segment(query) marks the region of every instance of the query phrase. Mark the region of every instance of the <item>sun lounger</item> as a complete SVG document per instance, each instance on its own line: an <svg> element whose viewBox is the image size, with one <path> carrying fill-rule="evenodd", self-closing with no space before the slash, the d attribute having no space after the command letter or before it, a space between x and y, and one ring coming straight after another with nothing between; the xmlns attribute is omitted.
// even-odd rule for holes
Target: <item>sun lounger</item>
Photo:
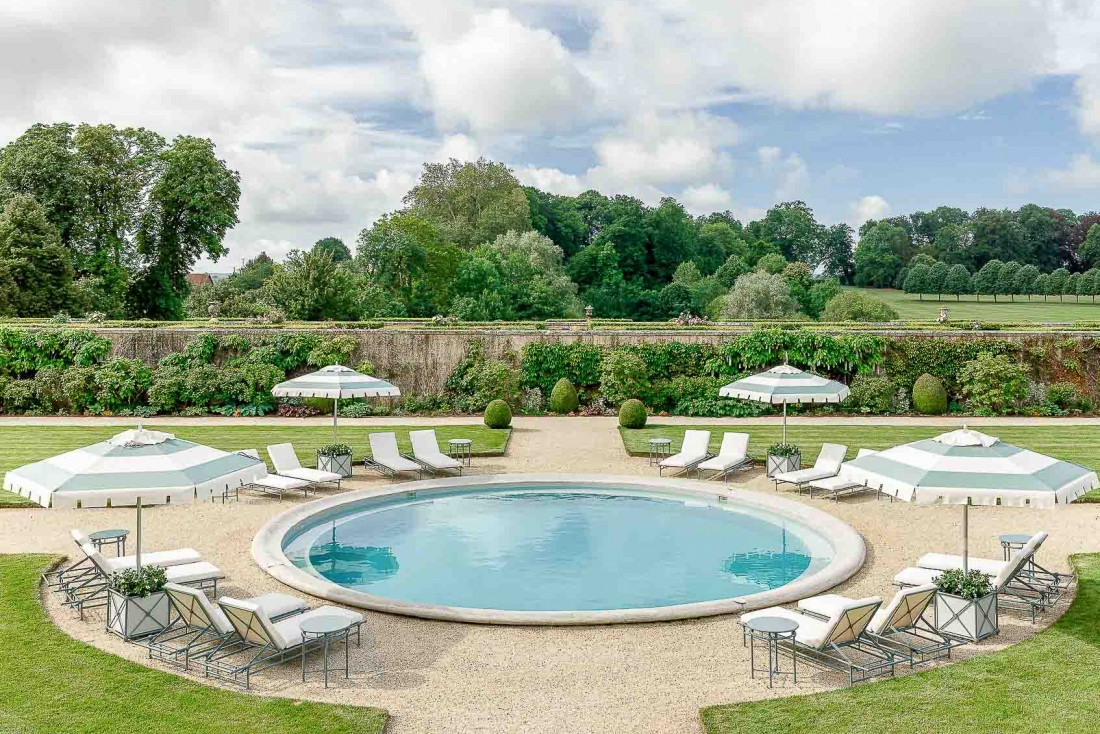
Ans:
<svg viewBox="0 0 1100 734"><path fill-rule="evenodd" d="M391 477L395 476L399 473L416 473L418 477L422 476L423 469L420 464L401 455L398 447L396 434L392 432L369 434L369 442L372 455L364 459L364 465L369 468Z"/></svg>
<svg viewBox="0 0 1100 734"><path fill-rule="evenodd" d="M771 616L789 619L798 622L793 641L779 640L780 650L817 665L847 674L849 685L881 675L894 675L894 668L900 658L864 632L883 602L877 596L838 604L828 617L798 612L781 607L773 607L744 614L739 619L743 626L754 617ZM746 640L749 631L745 628Z"/></svg>
<svg viewBox="0 0 1100 734"><path fill-rule="evenodd" d="M302 467L292 444L288 443L267 446L268 453L276 470L276 474L303 480L314 486L321 484L335 484L338 490L343 477L337 473Z"/></svg>
<svg viewBox="0 0 1100 734"><path fill-rule="evenodd" d="M442 471L454 471L461 475L463 470L462 464L455 459L442 453L439 449L438 441L434 429L411 431L409 435L412 448L412 459L423 466L430 472L435 473Z"/></svg>
<svg viewBox="0 0 1100 734"><path fill-rule="evenodd" d="M998 595L998 605L1021 608L1029 612L1033 624L1037 612L1047 609L1055 602L1048 589L1033 582L1023 573L1036 548L1030 543L1019 550L994 574L985 574L991 577L991 585ZM933 583L946 569L933 569L917 567L910 567L902 570L894 577L894 584L900 587L919 586Z"/></svg>
<svg viewBox="0 0 1100 734"><path fill-rule="evenodd" d="M838 475L808 482L806 486L812 497L815 490L820 490L827 494L832 494L834 501L839 501L839 497L870 491L878 492L877 488L864 484L855 483L841 477L838 472ZM857 453L857 458L876 453L872 450L860 448Z"/></svg>
<svg viewBox="0 0 1100 734"><path fill-rule="evenodd" d="M260 473L249 482L245 487L265 494L276 495L281 500L284 493L298 491L302 492L304 496L308 496L309 490L312 486L311 482L303 479L277 474L273 475L268 472L265 464L259 469ZM246 449L237 453L259 460L260 458L258 450L254 449Z"/></svg>
<svg viewBox="0 0 1100 734"><path fill-rule="evenodd" d="M727 478L732 471L751 463L751 459L747 456L747 450L749 439L749 435L745 433L738 433L728 432L724 434L722 444L717 455L698 464L697 469L716 472L710 479Z"/></svg>
<svg viewBox="0 0 1100 734"><path fill-rule="evenodd" d="M227 639L218 644L203 661L207 673L250 688L251 675L320 647L325 643L318 639L304 641L300 626L304 620L320 616L337 616L345 619L354 631L359 644L363 615L343 608L326 605L277 622L272 620L261 605L254 602L223 597L217 602L238 636L234 640Z"/></svg>
<svg viewBox="0 0 1100 734"><path fill-rule="evenodd" d="M941 635L923 616L935 598L936 588L933 583L899 590L889 605L882 607L876 612L867 626L865 634L873 638L884 647L908 659L910 666L950 654L952 646L959 644ZM799 601L799 611L828 620L840 609L855 600L839 595L827 594Z"/></svg>
<svg viewBox="0 0 1100 734"><path fill-rule="evenodd" d="M665 469L678 470L677 473L685 473L694 469L702 462L714 456L709 452L710 432L702 430L686 430L680 450L677 454L670 456L658 463L659 475L663 475Z"/></svg>
<svg viewBox="0 0 1100 734"><path fill-rule="evenodd" d="M777 474L772 477L777 491L780 483L795 484L800 493L803 486L811 482L837 476L848 448L842 445L828 443L824 443L813 467L794 471Z"/></svg>
<svg viewBox="0 0 1100 734"><path fill-rule="evenodd" d="M202 558L198 551L191 548L180 548L171 550L147 552L142 554L141 559L143 565L152 565L167 567L199 562ZM133 555L118 557L103 557L106 564L115 572L135 568L137 561L137 557ZM90 539L80 530L72 529L71 534L74 541L82 550L86 547L95 547Z"/></svg>
<svg viewBox="0 0 1100 734"><path fill-rule="evenodd" d="M174 617L170 625L150 638L147 643L150 657L182 665L187 670L192 659L202 658L226 639L236 636L236 632L223 611L208 599L205 593L194 588L172 583L165 585L165 590L172 606ZM263 610L271 620L276 621L307 611L308 606L302 599L282 593L271 593L243 600L256 605Z"/></svg>

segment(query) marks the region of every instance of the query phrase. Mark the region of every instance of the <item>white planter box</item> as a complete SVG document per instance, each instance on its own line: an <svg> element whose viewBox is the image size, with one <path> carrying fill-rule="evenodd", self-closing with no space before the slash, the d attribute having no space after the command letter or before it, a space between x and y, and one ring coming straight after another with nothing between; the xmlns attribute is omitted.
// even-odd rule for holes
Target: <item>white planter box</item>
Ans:
<svg viewBox="0 0 1100 734"><path fill-rule="evenodd" d="M976 642L996 634L998 630L998 607L997 596L995 592L979 599L971 600L942 592L936 592L934 608L935 616L935 626L942 634L959 639Z"/></svg>
<svg viewBox="0 0 1100 734"><path fill-rule="evenodd" d="M336 473L344 477L351 477L353 473L353 458L351 454L346 455L332 456L317 455L317 470L326 471Z"/></svg>
<svg viewBox="0 0 1100 734"><path fill-rule="evenodd" d="M766 460L766 475L769 477L782 473L799 470L801 468L800 464L801 458L799 453L791 456L780 456L768 454Z"/></svg>
<svg viewBox="0 0 1100 734"><path fill-rule="evenodd" d="M107 626L108 630L128 640L149 635L161 631L170 624L171 605L166 592L160 591L146 597L127 596L116 591L108 589Z"/></svg>

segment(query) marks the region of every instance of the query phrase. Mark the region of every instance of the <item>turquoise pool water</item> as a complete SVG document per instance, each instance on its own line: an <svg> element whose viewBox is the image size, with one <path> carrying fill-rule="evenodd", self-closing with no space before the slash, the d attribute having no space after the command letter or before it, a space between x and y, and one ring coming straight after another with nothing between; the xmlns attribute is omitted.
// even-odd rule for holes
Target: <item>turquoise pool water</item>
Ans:
<svg viewBox="0 0 1100 734"><path fill-rule="evenodd" d="M728 502L687 500L681 495L645 490L584 487L497 487L371 500L341 508L337 514L311 519L284 540L284 553L294 564L309 573L354 590L399 601L470 608L527 611L601 610L658 607L730 598L777 588L825 565L833 555L831 545L815 531L800 524Z"/></svg>

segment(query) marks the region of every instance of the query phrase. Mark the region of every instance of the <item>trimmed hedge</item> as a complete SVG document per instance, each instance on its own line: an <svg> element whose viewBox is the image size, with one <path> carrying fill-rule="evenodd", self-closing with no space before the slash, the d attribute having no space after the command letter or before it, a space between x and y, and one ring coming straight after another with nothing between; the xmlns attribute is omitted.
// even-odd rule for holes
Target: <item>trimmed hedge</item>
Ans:
<svg viewBox="0 0 1100 734"><path fill-rule="evenodd" d="M559 414L566 414L576 412L579 406L578 392L570 380L563 377L557 381L551 392L549 404L551 412Z"/></svg>
<svg viewBox="0 0 1100 734"><path fill-rule="evenodd" d="M916 381L913 388L912 399L913 407L917 412L927 415L941 415L947 412L948 406L948 396L942 381L932 375L924 373Z"/></svg>
<svg viewBox="0 0 1100 734"><path fill-rule="evenodd" d="M495 429L502 429L507 428L511 425L512 415L511 410L508 404L503 400L499 399L495 399L487 405L484 415L484 422L487 427Z"/></svg>
<svg viewBox="0 0 1100 734"><path fill-rule="evenodd" d="M634 399L630 399L623 402L619 412L618 422L621 427L629 429L639 429L645 426L647 419L647 413L644 405L640 400Z"/></svg>

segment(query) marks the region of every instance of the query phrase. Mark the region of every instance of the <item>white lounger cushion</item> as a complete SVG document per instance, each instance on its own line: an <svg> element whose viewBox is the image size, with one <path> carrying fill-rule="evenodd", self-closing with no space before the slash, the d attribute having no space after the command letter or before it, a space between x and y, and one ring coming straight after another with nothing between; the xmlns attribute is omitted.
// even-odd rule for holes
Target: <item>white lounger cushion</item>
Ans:
<svg viewBox="0 0 1100 734"><path fill-rule="evenodd" d="M812 487L828 491L832 491L862 486L857 483L840 477L839 475L834 475L808 482ZM861 448L857 453L858 458L876 453L875 451Z"/></svg>
<svg viewBox="0 0 1100 734"><path fill-rule="evenodd" d="M340 474L302 467L292 444L286 443L268 446L267 450L276 469L277 474L296 478L315 483L332 482L339 482L342 478Z"/></svg>
<svg viewBox="0 0 1100 734"><path fill-rule="evenodd" d="M828 620L823 620L780 607L774 607L745 614L740 617L743 623L757 616L777 616L797 621L799 626L795 633L795 640L806 645L820 649L828 643L841 644L854 641L865 629L881 605L881 599L876 596L862 599L846 599L835 607Z"/></svg>
<svg viewBox="0 0 1100 734"><path fill-rule="evenodd" d="M419 430L410 432L410 439L415 457L435 469L457 469L461 466L459 462L439 451L437 438L434 430Z"/></svg>
<svg viewBox="0 0 1100 734"><path fill-rule="evenodd" d="M167 583L165 589L177 604L176 609L188 626L201 628L211 626L219 633L226 634L233 632L233 628L223 611L209 600L205 593L194 588L173 583ZM245 600L260 607L271 617L281 617L307 608L305 601L296 597L279 593L271 593Z"/></svg>
<svg viewBox="0 0 1100 734"><path fill-rule="evenodd" d="M723 441L718 455L699 464L698 469L722 471L742 463L746 460L747 449L749 440L749 435L745 433L736 433L726 432L723 437Z"/></svg>
<svg viewBox="0 0 1100 734"><path fill-rule="evenodd" d="M167 580L174 583L183 584L199 581L211 580L224 577L217 567L205 561L174 566L165 568Z"/></svg>
<svg viewBox="0 0 1100 734"><path fill-rule="evenodd" d="M772 616L793 620L799 625L795 633L796 641L811 647L819 648L828 634L831 626L829 622L812 617L781 607L775 607L742 614L740 621L744 623L755 617L764 616Z"/></svg>
<svg viewBox="0 0 1100 734"><path fill-rule="evenodd" d="M666 468L683 468L694 464L705 458L709 452L710 432L701 430L686 430L680 452L661 461L659 466Z"/></svg>
<svg viewBox="0 0 1100 734"><path fill-rule="evenodd" d="M927 607L936 588L932 583L920 586L906 588L898 591L888 606L882 607L875 613L867 628L871 633L880 634L889 627L904 629L913 625ZM831 618L847 605L851 605L853 599L838 594L828 594L801 600L798 604L799 609L822 616Z"/></svg>
<svg viewBox="0 0 1100 734"><path fill-rule="evenodd" d="M373 460L382 465L396 472L416 472L421 468L417 463L402 456L399 451L395 432L371 433L368 437Z"/></svg>
<svg viewBox="0 0 1100 734"><path fill-rule="evenodd" d="M848 447L841 445L828 443L824 443L813 467L774 475L773 479L782 482L800 484L836 476L839 472Z"/></svg>
<svg viewBox="0 0 1100 734"><path fill-rule="evenodd" d="M921 568L941 571L963 568L963 561L962 556L936 553L931 553L921 556L916 565ZM1009 562L1000 560L976 558L970 557L968 561L968 567L972 570L979 570L990 576L995 576L1000 573Z"/></svg>
<svg viewBox="0 0 1100 734"><path fill-rule="evenodd" d="M258 486L273 489L280 492L302 490L310 485L308 481L288 476L269 474L265 463L260 469L261 473L254 478L251 483ZM237 453L256 459L260 458L258 450L254 449L246 449Z"/></svg>
<svg viewBox="0 0 1100 734"><path fill-rule="evenodd" d="M180 548L171 550L142 553L142 561L144 565L155 565L165 567L202 561L202 557L197 551L191 548ZM121 557L103 558L112 571L121 571L136 567L136 556L130 555ZM71 535L76 543L82 548L86 546L95 548L90 539L79 530L73 528Z"/></svg>
<svg viewBox="0 0 1100 734"><path fill-rule="evenodd" d="M282 639L284 649L300 645L302 641L302 635L300 625L302 621L319 616L337 616L343 618L350 624L361 623L365 617L360 613L351 611L343 608L326 605L282 621L274 623L273 627Z"/></svg>
<svg viewBox="0 0 1100 734"><path fill-rule="evenodd" d="M894 578L894 583L899 585L908 586L921 586L934 583L935 579L944 572L941 570L928 569L913 567L908 567L899 572Z"/></svg>

